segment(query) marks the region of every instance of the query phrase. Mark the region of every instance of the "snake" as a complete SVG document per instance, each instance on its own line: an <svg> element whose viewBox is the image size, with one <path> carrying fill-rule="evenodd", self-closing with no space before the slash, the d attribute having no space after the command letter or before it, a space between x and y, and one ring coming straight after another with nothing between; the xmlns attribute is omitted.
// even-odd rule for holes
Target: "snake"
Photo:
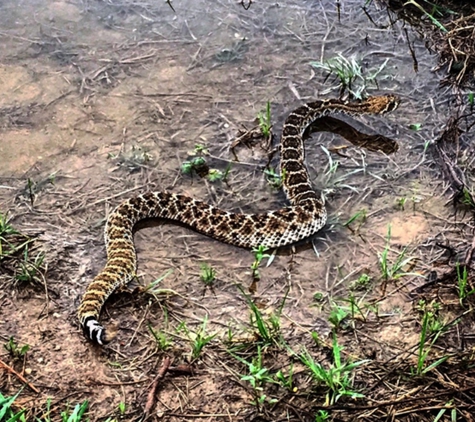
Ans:
<svg viewBox="0 0 475 422"><path fill-rule="evenodd" d="M258 214L250 214L230 212L188 196L163 191L143 193L128 199L117 206L107 218L104 233L107 257L105 266L87 286L78 309L78 318L85 336L94 343L103 346L115 337L98 321L104 304L111 294L118 289L122 289L136 277L137 259L133 238L135 225L143 219L156 218L177 222L218 241L244 248L276 248L292 244L313 236L325 226L327 218L324 196L312 188L304 157L304 133L317 119L329 115L343 114L358 116L366 114L381 115L395 110L401 101L395 94L372 96L358 102L331 98L318 100L299 106L289 114L284 123L280 140L280 169L283 189L289 204L283 208Z"/></svg>

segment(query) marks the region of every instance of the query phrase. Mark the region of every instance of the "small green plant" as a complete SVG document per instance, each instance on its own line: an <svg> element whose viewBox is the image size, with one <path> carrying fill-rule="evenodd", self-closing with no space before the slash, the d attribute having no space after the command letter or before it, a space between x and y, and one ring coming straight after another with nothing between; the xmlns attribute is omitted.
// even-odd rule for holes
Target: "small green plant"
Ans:
<svg viewBox="0 0 475 422"><path fill-rule="evenodd" d="M69 410L64 410L66 411L61 412L61 418L62 422L81 422L84 415L87 410L89 402L86 400L81 404L77 404L74 408L71 414L69 414Z"/></svg>
<svg viewBox="0 0 475 422"><path fill-rule="evenodd" d="M266 109L265 112L259 112L257 117L258 119L260 129L262 133L265 138L269 138L271 135L272 126L271 117L271 108L270 103L271 102L267 101L266 105Z"/></svg>
<svg viewBox="0 0 475 422"><path fill-rule="evenodd" d="M319 410L316 415L315 418L315 422L325 422L329 420L329 414L327 411L323 410Z"/></svg>
<svg viewBox="0 0 475 422"><path fill-rule="evenodd" d="M202 169L205 168L208 170L205 158L204 158L200 156L199 157L195 157L190 160L191 161L186 161L182 163L181 168L182 173L188 175L192 175L193 172L196 172L197 174L201 174Z"/></svg>
<svg viewBox="0 0 475 422"><path fill-rule="evenodd" d="M122 401L121 401L118 406L118 412L120 416L124 416L126 411L126 403Z"/></svg>
<svg viewBox="0 0 475 422"><path fill-rule="evenodd" d="M254 254L254 261L251 265L252 275L253 279L257 281L261 278L259 271L259 267L261 263L264 258L269 258L272 256L271 255L264 253L269 249L263 245L259 245L257 248L251 249Z"/></svg>
<svg viewBox="0 0 475 422"><path fill-rule="evenodd" d="M207 176L207 179L211 182L215 182L220 181L224 179L224 175L222 171L221 170L212 168L213 169L209 169Z"/></svg>
<svg viewBox="0 0 475 422"><path fill-rule="evenodd" d="M342 225L351 229L350 226L353 222L359 221L358 229L360 228L362 224L366 221L367 213L368 212L364 209L361 210L357 212Z"/></svg>
<svg viewBox="0 0 475 422"><path fill-rule="evenodd" d="M468 273L467 266L463 266L462 269L458 262L456 265L457 281L458 292L460 305L463 305L463 301L469 296L475 293L475 288L471 289L468 288Z"/></svg>
<svg viewBox="0 0 475 422"><path fill-rule="evenodd" d="M465 187L464 187L462 191L462 197L461 199L463 204L469 207L474 208L475 208L475 202L471 191Z"/></svg>
<svg viewBox="0 0 475 422"><path fill-rule="evenodd" d="M209 317L205 316L201 325L196 332L191 332L186 326L185 322L182 322L177 329L177 331L183 330L188 338L189 338L192 344L191 356L193 360L199 358L201 354L204 347L209 343L216 337L217 333L206 335L206 327Z"/></svg>
<svg viewBox="0 0 475 422"><path fill-rule="evenodd" d="M277 190L281 189L283 184L283 180L285 180L285 178L286 172L284 168L282 174L278 174L274 168L269 168L264 170L264 173L266 177L266 179L268 183L272 188Z"/></svg>
<svg viewBox="0 0 475 422"><path fill-rule="evenodd" d="M334 327L336 329L340 328L342 323L346 320L349 315L348 310L345 308L335 303L333 303L328 320Z"/></svg>
<svg viewBox="0 0 475 422"><path fill-rule="evenodd" d="M43 266L45 257L44 253L39 253L35 256L33 260L30 258L28 245L26 245L23 252L23 259L20 263L14 275L14 279L18 282L23 283L29 283L36 282L40 281L40 277L44 266Z"/></svg>
<svg viewBox="0 0 475 422"><path fill-rule="evenodd" d="M200 266L201 269L200 276L201 281L206 285L204 286L213 286L214 283L216 279L216 270L210 265L206 263L202 263Z"/></svg>
<svg viewBox="0 0 475 422"><path fill-rule="evenodd" d="M432 23L434 25L440 29L441 31L446 33L448 32L446 28L441 24L439 20L438 20L433 16L434 12L438 12L438 9L436 8L433 9L433 13L432 14L427 12L421 5L414 0L409 0L403 5L405 6L409 5L409 4L414 6L422 12Z"/></svg>
<svg viewBox="0 0 475 422"><path fill-rule="evenodd" d="M422 126L422 124L420 123L413 123L415 124L411 124L410 123L409 128L414 131L418 131L421 130Z"/></svg>
<svg viewBox="0 0 475 422"><path fill-rule="evenodd" d="M143 287L142 291L149 294L153 296L155 296L166 293L171 293L175 294L177 293L169 289L160 289L159 286L162 281L172 273L173 273L173 269L169 269L161 276L156 279L152 282L147 285L148 286Z"/></svg>
<svg viewBox="0 0 475 422"><path fill-rule="evenodd" d="M181 166L181 173L192 176L194 172L195 173L202 178L205 177L211 182L215 182L219 181L224 180L228 177L231 167L232 166L228 165L224 173L221 170L212 168L209 167L205 158L203 157L210 154L206 147L200 144L196 144L193 151L188 152L188 156L189 155L193 157L188 160L183 162Z"/></svg>
<svg viewBox="0 0 475 422"><path fill-rule="evenodd" d="M30 346L27 344L20 346L15 340L13 336L11 336L8 341L4 345L4 347L13 359L22 359L30 349Z"/></svg>
<svg viewBox="0 0 475 422"><path fill-rule="evenodd" d="M352 373L355 369L369 360L362 360L354 363L344 362L341 357L343 347L338 344L336 334L333 332L333 342L332 346L333 362L329 368L324 368L320 363L316 362L306 349L301 352L299 356L301 362L309 369L312 376L318 384L326 386L327 390L325 405L326 406L335 404L341 396L347 396L353 398L360 398L364 396L360 393L356 392L353 388L353 380Z"/></svg>
<svg viewBox="0 0 475 422"><path fill-rule="evenodd" d="M8 218L8 214L6 214L0 213L0 241L5 240L5 236L6 236L14 234L18 234L18 233L10 223L10 219Z"/></svg>
<svg viewBox="0 0 475 422"><path fill-rule="evenodd" d="M292 362L288 371L288 375L285 375L281 369L275 374L275 380L283 387L292 392L296 393L298 388L294 387L293 380L293 376L294 374L293 369L293 365Z"/></svg>
<svg viewBox="0 0 475 422"><path fill-rule="evenodd" d="M235 357L243 363L247 365L248 367L249 374L241 377L241 381L247 381L250 383L254 390L258 390L263 391L263 386L267 383L275 383L274 378L270 375L269 370L262 365L262 353L261 348L262 347L258 346L257 351L257 355L251 362L247 362L247 361L236 356Z"/></svg>
<svg viewBox="0 0 475 422"><path fill-rule="evenodd" d="M419 343L417 359L417 365L413 374L420 376L426 374L447 360L449 356L444 356L426 367L426 361L431 350L434 345L442 333L445 332L446 327L442 325L438 325L437 331L434 331L434 314L429 311L425 311L423 315L422 321L421 334L419 339ZM425 346L430 334L431 329L434 333L432 339L427 347Z"/></svg>
<svg viewBox="0 0 475 422"><path fill-rule="evenodd" d="M472 106L472 109L475 104L475 95L472 91L470 94L469 92L467 99L468 97L468 102L470 106L471 108Z"/></svg>
<svg viewBox="0 0 475 422"><path fill-rule="evenodd" d="M5 397L0 391L0 421L12 422L16 422L18 421L22 422L26 422L26 419L24 415L25 409L21 410L17 412L12 409L12 405L20 393L21 391L11 397Z"/></svg>
<svg viewBox="0 0 475 422"><path fill-rule="evenodd" d="M388 60L385 60L380 67L367 76L364 75L362 67L359 60L354 56L348 59L339 53L339 55L322 61L311 61L309 65L327 72L329 76L333 74L339 82L340 92L349 91L353 98L361 100L366 97L366 91L369 84L377 84L376 79L378 76L386 66Z"/></svg>
<svg viewBox="0 0 475 422"><path fill-rule="evenodd" d="M261 344L266 345L280 345L284 342L282 337L280 320L282 313L289 292L288 289L281 303L275 313L272 313L265 318L250 296L246 294L242 288L238 286L239 289L244 296L251 310L250 317L250 325L253 329Z"/></svg>
<svg viewBox="0 0 475 422"><path fill-rule="evenodd" d="M169 336L165 333L164 332L155 330L151 325L152 324L147 324L147 327L150 332L155 340L159 351L166 351L171 347L172 343L172 341Z"/></svg>
<svg viewBox="0 0 475 422"><path fill-rule="evenodd" d="M382 277L384 281L395 280L404 276L409 275L413 275L420 276L420 274L406 272L402 269L407 265L412 261L413 261L413 257L406 258L407 247L405 247L398 253L396 258L394 262L392 263L389 262L389 257L391 234L391 225L388 225L388 228L386 240L386 244L384 250L380 253L378 253L378 259Z"/></svg>
<svg viewBox="0 0 475 422"><path fill-rule="evenodd" d="M396 202L397 206L403 211L404 211L406 202L407 202L407 198L405 197L400 197Z"/></svg>
<svg viewBox="0 0 475 422"><path fill-rule="evenodd" d="M351 283L350 288L356 290L363 290L368 288L371 282L371 278L368 274L364 273Z"/></svg>

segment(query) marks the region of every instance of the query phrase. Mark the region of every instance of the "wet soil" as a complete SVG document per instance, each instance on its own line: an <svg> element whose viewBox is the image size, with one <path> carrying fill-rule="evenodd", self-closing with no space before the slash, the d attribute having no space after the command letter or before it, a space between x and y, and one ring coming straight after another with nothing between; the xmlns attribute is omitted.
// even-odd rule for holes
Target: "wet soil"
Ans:
<svg viewBox="0 0 475 422"><path fill-rule="evenodd" d="M226 351L229 330L252 344L249 305L239 285L266 315L277 311L285 300L281 318L282 337L295 352L305 345L322 363L330 360L328 349L316 346L311 334L316 331L324 344L332 344L332 326L327 317L334 303L347 304L351 288L363 273L370 276L370 286L353 294L361 301L378 307L377 315L368 311L367 318L338 332L339 342L345 345L345 356L354 360L373 359L376 363L405 360L405 364L414 364L415 354L403 355L417 346L420 336L420 288L448 251L439 245L458 246L471 238L470 216L457 213L448 204L449 196L427 151L451 113L451 92L438 86L438 75L430 71L436 61L413 32L407 32L420 65L416 74L402 25L391 25L387 12L373 4L372 17L380 26L373 26L361 11L359 2L346 2L339 12L331 1L257 2L247 11L235 2L174 1L175 12L164 2L6 0L0 6L0 210L20 232L36 239L33 253L45 253L44 276L34 283L21 283L6 269L0 273L0 341L5 344L12 336L18 344L31 346L24 359L13 358L6 350L0 351L0 358L28 380L39 392L25 387L16 402L31 418L43 416L47 397L52 398L52 420L59 420L59 411L88 399L90 421L141 419L152 383L166 353L173 358L173 365L192 363L192 376L170 372L160 384L150 420L313 420L326 399L300 367L294 391L269 390L280 402L255 405L255 391L241 377L248 369ZM383 117L365 116L349 123L364 131L397 139L400 151L390 156L357 149L332 133L314 133L307 142L307 161L314 186L326 192L331 221L315 239L278 252L270 264L263 263L256 293L251 292L253 253L220 243L170 223L140 230L135 237L139 261L138 283L145 286L172 270L159 285L161 294L118 293L109 300L101 317L105 325L119 328L115 341L103 348L94 347L83 338L75 313L85 287L104 265L103 227L107 213L124 199L147 190L167 190L199 198L226 209L260 213L286 204L284 194L268 185L263 174L287 113L307 100L339 96L338 81L308 64L338 55L358 57L367 76L382 68L375 83L368 82L368 94L398 93L403 101L398 111ZM264 141L235 148L236 159L230 148L242 127L252 128L270 100L275 143L267 149ZM214 182L181 173L181 166L197 144L207 147L209 165L224 172L231 165L226 181ZM393 263L404 248L412 263L403 269L411 274L385 283L377 260L387 243L390 226L389 255ZM217 334L197 360L190 357L191 341L182 324L192 333L200 330L207 315L206 332ZM289 369L289 349L276 347L265 350L264 359L271 370ZM439 298L447 321L462 313L455 290L447 287ZM474 324L471 316L446 336L452 341L451 354L461 350L462 336ZM1 393L12 396L23 384L13 373L4 371L0 379ZM199 278L202 262L216 268L217 280L210 289ZM356 374L358 387L374 386L377 369L366 369ZM166 333L172 343L169 351L160 351L148 327ZM344 409L332 408L332 419L349 421L353 416ZM388 397L377 389L364 395L376 400ZM118 415L119 402L126 402L125 416ZM324 146L338 166L333 171ZM473 347L473 338L464 338L464 347ZM343 224L356 214L364 215L348 225Z"/></svg>

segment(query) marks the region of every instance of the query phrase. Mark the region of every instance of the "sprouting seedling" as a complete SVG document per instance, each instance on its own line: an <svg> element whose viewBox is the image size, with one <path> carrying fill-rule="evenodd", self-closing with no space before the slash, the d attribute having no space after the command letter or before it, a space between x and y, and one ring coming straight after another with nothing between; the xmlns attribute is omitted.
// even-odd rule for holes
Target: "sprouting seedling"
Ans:
<svg viewBox="0 0 475 422"><path fill-rule="evenodd" d="M472 109L475 104L475 94L472 92L468 94L467 99L468 97L468 103Z"/></svg>
<svg viewBox="0 0 475 422"><path fill-rule="evenodd" d="M332 405L342 396L348 396L352 398L360 398L364 396L353 389L353 380L352 373L355 369L368 361L367 359L352 363L346 362L342 360L341 354L343 347L338 344L336 334L333 332L333 342L332 346L333 358L333 363L327 368L323 367L320 363L315 361L308 351L305 348L298 356L303 365L308 368L313 378L318 384L326 386L327 392L325 406Z"/></svg>
<svg viewBox="0 0 475 422"><path fill-rule="evenodd" d="M81 404L77 404L74 408L72 413L70 415L68 410L62 411L61 414L61 421L64 422L79 422L81 421L84 414L87 410L89 402L86 400Z"/></svg>
<svg viewBox="0 0 475 422"><path fill-rule="evenodd" d="M171 346L172 345L172 341L168 335L165 332L156 330L150 325L152 324L147 324L147 327L150 332L155 340L157 346L160 351L164 351L168 350Z"/></svg>
<svg viewBox="0 0 475 422"><path fill-rule="evenodd" d="M254 254L254 261L251 265L252 275L253 279L257 281L260 280L259 266L264 258L269 258L272 256L270 255L265 253L268 249L268 248L262 245L257 246L259 247L253 249L252 251Z"/></svg>
<svg viewBox="0 0 475 422"><path fill-rule="evenodd" d="M264 173L267 181L272 188L277 189L277 190L281 188L285 179L286 174L286 170L285 168L283 169L281 174L278 174L276 170L273 168L269 168L264 170Z"/></svg>
<svg viewBox="0 0 475 422"><path fill-rule="evenodd" d="M410 4L414 6L420 10L424 15L428 17L433 24L439 28L442 32L447 33L448 31L440 22L440 21L436 19L433 15L425 11L425 9L419 4L414 0L409 0L402 6L408 6L406 5Z"/></svg>
<svg viewBox="0 0 475 422"><path fill-rule="evenodd" d="M181 171L183 174L190 175L195 171L196 173L200 174L202 167L203 169L206 165L207 167L206 161L203 157L199 156L200 157L195 157L193 158L189 161L184 161L181 166Z"/></svg>
<svg viewBox="0 0 475 422"><path fill-rule="evenodd" d="M463 265L462 269L459 263L456 263L457 283L459 299L460 305L463 305L463 301L469 296L475 293L475 288L469 290L468 277L468 273L467 266Z"/></svg>
<svg viewBox="0 0 475 422"><path fill-rule="evenodd" d="M216 271L212 266L207 263L202 263L200 266L201 271L200 274L200 278L203 283L207 286L211 286L214 284L216 277Z"/></svg>
<svg viewBox="0 0 475 422"><path fill-rule="evenodd" d="M265 112L259 112L258 115L259 126L264 137L269 138L271 135L272 124L271 121L271 112L270 103L268 100L266 104L266 108Z"/></svg>
<svg viewBox="0 0 475 422"><path fill-rule="evenodd" d="M177 328L177 332L183 331L190 340L192 349L191 352L191 356L193 360L198 358L201 354L204 347L209 343L216 337L217 333L209 335L206 334L206 328L208 320L207 314L203 320L203 322L196 332L193 332L187 328L186 323L182 322Z"/></svg>
<svg viewBox="0 0 475 422"><path fill-rule="evenodd" d="M406 257L407 247L404 247L397 255L396 259L392 263L389 261L389 257L391 234L391 225L388 225L388 228L386 240L386 245L381 253L378 252L378 256L379 264L383 280L385 281L394 280L402 277L408 275L421 276L420 274L407 272L403 271L403 268L409 264L415 258L411 257Z"/></svg>
<svg viewBox="0 0 475 422"><path fill-rule="evenodd" d="M22 359L30 349L30 345L26 344L21 346L16 342L13 336L11 336L8 341L4 344L4 347L13 359Z"/></svg>
<svg viewBox="0 0 475 422"><path fill-rule="evenodd" d="M424 375L426 374L447 360L450 357L447 355L443 356L428 366L425 366L426 361L431 350L437 340L444 331L445 331L446 327L442 325L435 333L430 343L426 348L426 342L429 337L434 316L432 312L426 310L423 315L422 324L417 357L417 364L415 372L416 375Z"/></svg>

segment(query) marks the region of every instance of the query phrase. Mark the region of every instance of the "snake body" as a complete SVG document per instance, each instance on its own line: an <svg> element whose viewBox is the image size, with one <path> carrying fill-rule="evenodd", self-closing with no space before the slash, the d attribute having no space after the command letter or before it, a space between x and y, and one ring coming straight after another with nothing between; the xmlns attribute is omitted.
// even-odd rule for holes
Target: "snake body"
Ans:
<svg viewBox="0 0 475 422"><path fill-rule="evenodd" d="M313 190L305 164L303 136L305 131L315 120L326 115L342 113L351 115L374 114L383 114L396 109L400 99L394 95L373 96L361 102L356 103L333 99L320 100L303 105L291 112L284 123L280 145L280 163L283 189L290 204L282 209L261 214L246 214L229 212L206 203L183 195L164 192L148 192L129 199L120 204L110 215L105 225L105 241L107 252L107 262L103 269L88 286L83 296L78 312L79 320L86 337L101 346L111 340L106 330L99 322L99 315L106 300L115 290L126 285L135 277L137 266L136 253L133 238L133 227L141 220L149 218L158 218L180 222L201 233L219 241L246 248L259 247L274 248L294 243L311 236L317 232L326 224L327 214L322 196Z"/></svg>

